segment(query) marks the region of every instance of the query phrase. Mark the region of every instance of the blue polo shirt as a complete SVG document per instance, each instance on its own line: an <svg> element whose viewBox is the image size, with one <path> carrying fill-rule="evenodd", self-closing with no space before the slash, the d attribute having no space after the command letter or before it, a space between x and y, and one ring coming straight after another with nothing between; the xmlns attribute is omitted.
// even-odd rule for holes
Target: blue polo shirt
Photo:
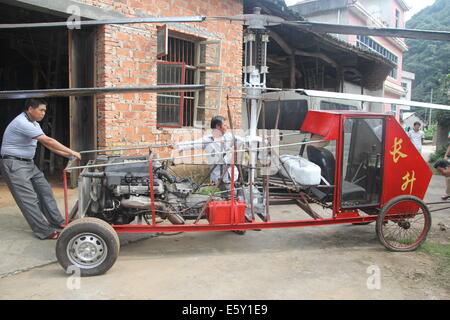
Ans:
<svg viewBox="0 0 450 320"><path fill-rule="evenodd" d="M23 112L10 122L6 129L3 136L2 145L0 153L2 156L7 155L29 159L33 159L36 151L37 143L36 138L44 134L40 126L36 121L32 121L25 112Z"/></svg>

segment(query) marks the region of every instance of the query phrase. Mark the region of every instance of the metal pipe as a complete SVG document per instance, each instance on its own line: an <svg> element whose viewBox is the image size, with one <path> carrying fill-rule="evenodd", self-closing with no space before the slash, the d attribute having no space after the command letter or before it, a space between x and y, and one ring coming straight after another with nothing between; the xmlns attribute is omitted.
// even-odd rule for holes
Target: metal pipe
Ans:
<svg viewBox="0 0 450 320"><path fill-rule="evenodd" d="M206 18L206 16L197 16L189 17L183 16L181 17L170 17L156 18L152 17L142 18L123 18L103 20L82 20L74 22L70 22L69 20L58 22L27 23L13 24L0 24L0 29L12 29L35 28L61 27L82 26L92 26L112 24L126 24L149 23L176 23L199 22L203 22Z"/></svg>
<svg viewBox="0 0 450 320"><path fill-rule="evenodd" d="M235 192L234 183L234 171L235 157L234 146L233 144L232 150L231 169L231 179L230 183L231 199L231 222L233 225L236 221L235 212L235 201L234 190Z"/></svg>
<svg viewBox="0 0 450 320"><path fill-rule="evenodd" d="M439 202L435 202L429 203L425 203L428 207L428 205L441 204L449 204L449 202L447 201L443 201Z"/></svg>
<svg viewBox="0 0 450 320"><path fill-rule="evenodd" d="M347 34L355 35L356 34L370 36L389 37L408 38L429 40L442 41L450 41L450 32L446 31L438 31L414 29L402 29L379 27L372 27L348 25L325 23L321 22L299 21L285 21L282 23L304 30L320 33Z"/></svg>
<svg viewBox="0 0 450 320"><path fill-rule="evenodd" d="M232 225L215 225L201 224L193 225L195 224L185 225L161 225L157 226L135 225L113 225L112 227L119 233L136 233L159 232L175 232L179 231L188 232L211 231L245 230L257 229L283 228L313 226L355 223L372 222L377 220L377 215L369 216L345 218L334 218L311 220L278 221L264 222L242 223Z"/></svg>
<svg viewBox="0 0 450 320"><path fill-rule="evenodd" d="M16 90L0 91L0 99L16 99L33 98L59 96L81 96L97 94L117 94L129 92L151 91L160 92L197 92L206 89L239 89L248 88L248 86L221 86L199 85L172 85L168 86L158 85L159 86L147 87L123 87L117 88L113 87L97 88L73 88L51 89L23 90ZM263 88L267 91L281 91L284 89L274 88ZM273 101L270 99L263 99L267 101ZM242 97L243 100L246 97Z"/></svg>
<svg viewBox="0 0 450 320"><path fill-rule="evenodd" d="M265 222L270 221L270 214L269 210L270 198L270 193L268 172L264 172L263 179L263 199L265 211ZM266 141L267 137L266 136L265 124L266 122L265 103L262 103L261 108L262 106L263 127L264 131L263 132L263 141Z"/></svg>
<svg viewBox="0 0 450 320"><path fill-rule="evenodd" d="M447 209L449 209L450 207L443 207L445 208L440 208L432 210L429 210L430 213L433 212L442 210Z"/></svg>
<svg viewBox="0 0 450 320"><path fill-rule="evenodd" d="M205 90L205 85L157 85L155 86L129 87L108 87L74 88L52 89L24 90L16 90L0 91L0 99L20 99L31 98L54 97L84 96L86 96L101 94L117 94L133 92L174 92L197 91Z"/></svg>
<svg viewBox="0 0 450 320"><path fill-rule="evenodd" d="M65 169L69 171L73 170L87 168L92 168L105 167L121 165L127 165L128 163L123 162L121 163L117 163L103 164L84 166L79 166L68 168ZM179 159L194 157L200 157L212 155L215 155L215 153L210 153L206 154L191 155L183 156L173 157L159 158L153 160L155 161L161 161ZM268 147L258 147L251 150L261 150L278 147L297 145L316 143L326 141L324 140L315 140L317 141L304 142L288 144ZM139 160L137 161L133 161L133 163L147 163L147 160ZM234 152L246 152L249 150L237 150Z"/></svg>
<svg viewBox="0 0 450 320"><path fill-rule="evenodd" d="M66 168L63 172L63 177L64 199L65 217L65 224L67 225L69 222L69 217L68 198L68 194L67 177L67 173Z"/></svg>
<svg viewBox="0 0 450 320"><path fill-rule="evenodd" d="M154 195L154 191L153 172L153 160L150 158L148 162L149 168L149 184L151 201L152 221L153 226L156 225L155 206Z"/></svg>
<svg viewBox="0 0 450 320"><path fill-rule="evenodd" d="M159 148L168 147L172 145L148 145L146 146L127 147L122 148L112 149L103 149L91 150L81 151L78 153L82 154L100 152L113 151L132 150L144 149L155 148Z"/></svg>

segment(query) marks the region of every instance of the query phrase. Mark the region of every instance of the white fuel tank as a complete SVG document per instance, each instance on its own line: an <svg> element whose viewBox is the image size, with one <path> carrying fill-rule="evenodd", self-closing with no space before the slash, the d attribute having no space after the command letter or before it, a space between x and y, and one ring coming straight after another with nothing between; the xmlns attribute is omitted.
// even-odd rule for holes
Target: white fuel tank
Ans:
<svg viewBox="0 0 450 320"><path fill-rule="evenodd" d="M309 186L312 185L319 185L321 178L321 170L319 166L299 156L293 155L282 155L279 160L283 163L286 170L283 167L280 162L280 168L279 173L288 179L290 175L295 182L301 185ZM289 174L285 171L288 170Z"/></svg>

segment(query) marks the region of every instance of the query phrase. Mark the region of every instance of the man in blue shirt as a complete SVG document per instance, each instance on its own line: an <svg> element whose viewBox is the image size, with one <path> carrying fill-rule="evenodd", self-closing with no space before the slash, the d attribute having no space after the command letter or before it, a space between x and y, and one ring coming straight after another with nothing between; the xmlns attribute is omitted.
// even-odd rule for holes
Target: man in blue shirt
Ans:
<svg viewBox="0 0 450 320"><path fill-rule="evenodd" d="M38 141L53 152L66 157L74 157L81 160L80 154L66 147L54 139L45 135L37 121L41 121L45 115L47 103L41 99L28 99L25 103L25 110L14 119L7 127L4 133L0 153L0 170L19 208L36 236L41 239L58 239L59 233L55 230L62 227L64 220L57 206L50 186L43 174L35 165L33 160Z"/></svg>

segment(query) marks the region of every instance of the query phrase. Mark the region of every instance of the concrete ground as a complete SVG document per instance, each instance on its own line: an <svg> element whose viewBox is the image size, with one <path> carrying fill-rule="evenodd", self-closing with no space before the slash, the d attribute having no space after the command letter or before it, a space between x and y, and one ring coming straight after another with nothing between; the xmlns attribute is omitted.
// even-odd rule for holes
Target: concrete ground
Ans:
<svg viewBox="0 0 450 320"><path fill-rule="evenodd" d="M4 181L0 178L0 279L15 274L38 267L48 265L56 262L55 250L55 241L45 240L40 240L35 237L16 204ZM51 183L54 194L61 212L64 216L64 191L62 182L56 179L52 179ZM152 237L152 235L125 235L121 237L121 245L138 240ZM68 189L69 208L71 208L77 199L78 193L77 189Z"/></svg>
<svg viewBox="0 0 450 320"><path fill-rule="evenodd" d="M79 279L66 275L56 260L54 251L55 241L48 240L42 241L34 237L4 184L0 182L0 299L450 299L450 275L447 268L442 271L439 260L424 250L407 253L395 253L387 251L377 240L374 223L365 226L343 225L249 231L243 236L230 232L185 233L169 236L120 236L122 245L119 257L115 264L105 275ZM450 244L450 230L440 231L440 224L450 225L450 209L433 213L432 228L427 242ZM425 198L427 202L439 201L444 188L444 177L434 175ZM280 205L271 208L272 218L299 219L299 210L296 206ZM53 185L60 208L63 208L61 185ZM70 204L76 199L76 190L70 190Z"/></svg>

